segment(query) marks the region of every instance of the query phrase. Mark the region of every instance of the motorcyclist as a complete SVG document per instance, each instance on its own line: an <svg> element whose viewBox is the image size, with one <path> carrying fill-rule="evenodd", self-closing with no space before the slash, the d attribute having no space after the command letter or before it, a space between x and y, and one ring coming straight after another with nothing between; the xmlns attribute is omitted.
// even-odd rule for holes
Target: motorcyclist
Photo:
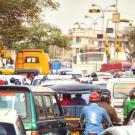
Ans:
<svg viewBox="0 0 135 135"><path fill-rule="evenodd" d="M113 123L117 123L117 124L121 121L120 117L119 119L115 110L111 105L111 97L110 93L104 92L106 93L102 93L101 96L99 104L99 106L104 108L108 113L112 122ZM105 129L106 128L108 127L105 119L103 119L103 123Z"/></svg>
<svg viewBox="0 0 135 135"><path fill-rule="evenodd" d="M91 134L97 135L101 135L102 130L103 132L103 128L102 121L103 117L105 118L109 126L113 126L112 125L111 121L107 112L104 108L98 106L98 103L100 99L100 95L98 93L94 92L90 94L89 99L89 105L86 106L82 109L80 117L80 124L81 128L83 125L83 121L85 118L85 124L84 135L93 135Z"/></svg>
<svg viewBox="0 0 135 135"><path fill-rule="evenodd" d="M127 121L127 118L130 113L135 106L135 88L133 88L129 93L129 98L126 98L128 99L124 101L124 122L126 125Z"/></svg>
<svg viewBox="0 0 135 135"><path fill-rule="evenodd" d="M92 81L98 81L98 78L96 73L94 71L92 74L91 72Z"/></svg>
<svg viewBox="0 0 135 135"><path fill-rule="evenodd" d="M11 85L15 85L15 78L13 77L10 78L10 83Z"/></svg>

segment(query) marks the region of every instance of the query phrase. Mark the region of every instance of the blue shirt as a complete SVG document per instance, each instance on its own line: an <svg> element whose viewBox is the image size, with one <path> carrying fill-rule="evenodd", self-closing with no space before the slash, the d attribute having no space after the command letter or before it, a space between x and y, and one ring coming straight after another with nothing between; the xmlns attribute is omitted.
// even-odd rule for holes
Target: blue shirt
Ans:
<svg viewBox="0 0 135 135"><path fill-rule="evenodd" d="M80 124L82 124L84 119L85 119L85 126L84 135L88 135L90 133L98 133L96 134L101 135L102 130L103 132L102 119L103 117L106 118L108 124L112 126L112 125L111 121L107 112L104 108L100 107L95 103L91 103L90 105L84 107L81 112L80 117Z"/></svg>

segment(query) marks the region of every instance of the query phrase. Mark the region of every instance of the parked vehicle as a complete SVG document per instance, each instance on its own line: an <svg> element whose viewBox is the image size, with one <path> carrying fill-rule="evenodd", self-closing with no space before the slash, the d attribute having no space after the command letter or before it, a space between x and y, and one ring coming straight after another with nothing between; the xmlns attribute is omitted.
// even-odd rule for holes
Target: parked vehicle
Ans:
<svg viewBox="0 0 135 135"><path fill-rule="evenodd" d="M79 120L81 111L82 108L89 103L89 96L92 92L97 91L101 94L104 92L108 92L108 90L104 89L101 90L100 87L90 84L72 83L65 83L67 84L62 83L57 85L52 86L50 87L58 93L58 97L64 112L65 119L67 122L68 128L70 132L71 130L71 135L81 135L83 128L80 128L79 124ZM78 94L82 96L82 97L80 100L77 98L76 104L74 98L74 96L75 98ZM68 99L65 98L68 97ZM85 103L84 101L85 99Z"/></svg>
<svg viewBox="0 0 135 135"><path fill-rule="evenodd" d="M10 108L15 109L18 113L18 114L22 119L26 132L27 135L45 135L52 134L63 135L67 135L67 128L65 120L64 122L63 112L57 98L56 92L54 92L51 88L31 86L32 87L22 86L18 86L14 85L16 86L0 86L0 108ZM57 110L54 109L54 106L57 107Z"/></svg>
<svg viewBox="0 0 135 135"><path fill-rule="evenodd" d="M26 135L26 133L21 119L18 115L16 111L12 109L0 109L0 135Z"/></svg>
<svg viewBox="0 0 135 135"><path fill-rule="evenodd" d="M25 49L23 50L18 52L17 55L15 65L15 71L17 70L28 69L35 70L33 69L38 70L39 70L40 74L48 74L49 72L49 58L47 53L43 53L45 52L41 49Z"/></svg>

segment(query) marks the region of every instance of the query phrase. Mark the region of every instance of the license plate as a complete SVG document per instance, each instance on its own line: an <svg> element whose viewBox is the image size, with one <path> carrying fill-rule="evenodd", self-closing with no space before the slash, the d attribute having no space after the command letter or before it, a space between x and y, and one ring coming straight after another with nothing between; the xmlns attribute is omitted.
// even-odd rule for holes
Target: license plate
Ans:
<svg viewBox="0 0 135 135"><path fill-rule="evenodd" d="M80 135L79 132L80 131L73 131L72 130L71 135Z"/></svg>

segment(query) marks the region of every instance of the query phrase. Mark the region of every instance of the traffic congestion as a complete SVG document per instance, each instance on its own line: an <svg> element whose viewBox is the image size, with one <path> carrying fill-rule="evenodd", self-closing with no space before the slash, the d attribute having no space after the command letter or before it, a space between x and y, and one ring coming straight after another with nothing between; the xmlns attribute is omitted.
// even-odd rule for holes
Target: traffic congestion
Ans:
<svg viewBox="0 0 135 135"><path fill-rule="evenodd" d="M0 74L0 107L2 112L6 110L9 111L15 110L18 113L14 116L21 118L23 130L24 130L26 135L30 135L34 134L38 135L47 134L72 135L80 135L89 133L93 135L109 135L111 134L116 135L133 134L134 129L134 125L135 117L134 119L135 111L134 107L135 105L135 80L134 73L132 68L124 72L116 72L112 74L111 72L92 72L91 74L85 75L75 72L70 68L65 66L58 69L58 71L51 72L45 75L28 70L23 69L21 73L15 74ZM96 111L92 108L87 110L83 115L82 111L83 109L92 105L96 105L95 109L97 109ZM107 114L97 113L101 111L97 111L99 107L103 109ZM24 131L21 130L21 132L15 134L20 135L24 134ZM97 121L96 124L86 122L89 121ZM92 116L95 111L96 116ZM86 114L86 112L91 112L90 114ZM1 120L1 125L4 123ZM83 117L85 120L84 122L82 119ZM90 119L87 118L89 115ZM92 97L93 93L95 95ZM4 128L7 130L9 128ZM0 121L2 117L1 115Z"/></svg>
<svg viewBox="0 0 135 135"><path fill-rule="evenodd" d="M126 0L122 1L118 0L70 0L0 0L0 135L135 135L135 14L135 0Z"/></svg>

